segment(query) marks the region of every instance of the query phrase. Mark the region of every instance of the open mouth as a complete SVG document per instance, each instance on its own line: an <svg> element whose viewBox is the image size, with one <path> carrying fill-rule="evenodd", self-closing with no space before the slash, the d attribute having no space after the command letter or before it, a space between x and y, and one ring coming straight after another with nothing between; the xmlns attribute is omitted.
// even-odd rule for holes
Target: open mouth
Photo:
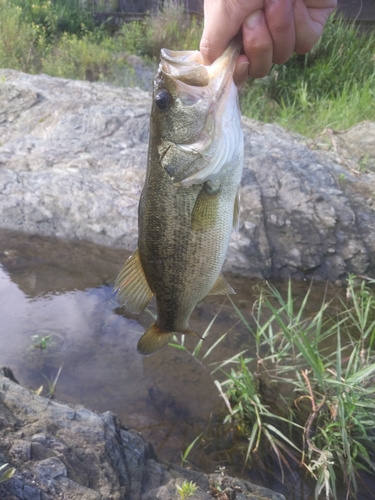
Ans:
<svg viewBox="0 0 375 500"><path fill-rule="evenodd" d="M200 51L174 51L166 49L162 49L161 54L161 69L164 74L176 80L192 86L203 87L213 84L216 90L220 87L225 86L232 77L237 60L241 47L239 40L234 39L223 54L215 61L210 65L204 65Z"/></svg>

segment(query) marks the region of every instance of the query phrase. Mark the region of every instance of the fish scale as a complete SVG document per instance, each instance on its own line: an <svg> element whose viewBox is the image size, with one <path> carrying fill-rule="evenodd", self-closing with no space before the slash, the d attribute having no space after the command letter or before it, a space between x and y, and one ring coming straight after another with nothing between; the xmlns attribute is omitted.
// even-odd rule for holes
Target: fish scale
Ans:
<svg viewBox="0 0 375 500"><path fill-rule="evenodd" d="M138 351L142 354L151 354L168 344L174 334L197 334L189 328L189 318L197 303L208 294L220 294L235 293L220 274L233 226L237 226L239 205L238 190L241 178L243 159L243 141L237 92L232 78L240 48L239 41L233 41L223 55L210 66L204 66L197 51L161 51L161 61L154 83L153 103L151 113L148 164L145 182L139 205L139 235L138 248L125 264L116 281L119 301L128 312L140 313L155 294L158 318L147 330L138 343Z"/></svg>

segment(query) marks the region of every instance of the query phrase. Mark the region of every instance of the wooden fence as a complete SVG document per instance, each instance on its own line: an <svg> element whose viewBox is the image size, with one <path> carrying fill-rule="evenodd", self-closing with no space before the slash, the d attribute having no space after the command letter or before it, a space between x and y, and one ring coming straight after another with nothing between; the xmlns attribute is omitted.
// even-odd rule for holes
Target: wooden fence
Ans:
<svg viewBox="0 0 375 500"><path fill-rule="evenodd" d="M151 12L161 5L163 5L163 0L82 0L86 7L92 6L95 12L94 16L97 21L114 27L127 22L140 21L144 18L147 12ZM361 27L375 29L375 0L338 0L338 11L343 14L346 18L356 21ZM203 16L203 0L179 0L184 6L187 12L192 15Z"/></svg>

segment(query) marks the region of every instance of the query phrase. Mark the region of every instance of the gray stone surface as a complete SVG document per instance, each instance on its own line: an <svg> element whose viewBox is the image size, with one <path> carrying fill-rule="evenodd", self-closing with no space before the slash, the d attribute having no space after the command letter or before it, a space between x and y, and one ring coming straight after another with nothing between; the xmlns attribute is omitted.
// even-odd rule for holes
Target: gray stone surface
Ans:
<svg viewBox="0 0 375 500"><path fill-rule="evenodd" d="M9 70L0 70L0 227L59 237L90 240L96 243L133 250L137 244L137 207L146 167L150 100L150 94L138 89L118 88L106 84L63 80L42 75L32 76ZM336 280L345 277L347 273L365 274L373 271L375 250L375 176L371 169L375 163L374 124L365 123L342 134L332 134L319 141L311 141L273 125L267 125L243 118L245 138L245 164L241 192L241 220L239 232L233 234L225 266L226 270L249 276L264 278L278 277L309 278Z"/></svg>
<svg viewBox="0 0 375 500"><path fill-rule="evenodd" d="M5 377L0 369L0 465L7 463L16 469L14 476L0 486L0 500L44 500L55 499L78 500L180 500L176 485L180 485L186 480L195 482L199 488L192 498L204 500L212 499L215 486L219 484L223 489L236 492L236 500L285 500L283 496L245 481L216 474L207 475L159 462L152 448L138 432L126 429L112 412L98 414L81 407L73 407L38 396Z"/></svg>

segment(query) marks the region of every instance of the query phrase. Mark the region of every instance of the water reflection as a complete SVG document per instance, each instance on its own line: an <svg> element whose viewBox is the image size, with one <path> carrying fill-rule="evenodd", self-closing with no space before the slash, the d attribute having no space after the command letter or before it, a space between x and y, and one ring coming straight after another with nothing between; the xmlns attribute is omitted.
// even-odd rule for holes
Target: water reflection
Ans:
<svg viewBox="0 0 375 500"><path fill-rule="evenodd" d="M44 384L46 394L48 385L45 377L52 381L62 365L62 369L57 386L56 397L64 401L81 404L98 411L116 411L124 424L142 431L146 438L151 439L161 457L176 462L180 461L180 453L208 423L211 414L222 406L222 401L205 369L178 349L167 349L149 358L137 354L136 346L140 336L152 319L147 312L137 317L124 317L118 309L111 286L128 253L83 243L56 242L46 238L28 237L4 230L0 236L0 291L3 299L0 303L2 350L0 354L0 363L11 367L22 384L34 390ZM204 306L197 309L192 325L202 332L202 324L207 325L219 307L214 301ZM48 339L45 350L40 348L42 339ZM227 327L228 320L223 319L220 331Z"/></svg>
<svg viewBox="0 0 375 500"><path fill-rule="evenodd" d="M153 319L147 311L138 317L125 317L117 307L111 284L128 254L124 252L81 242L65 242L33 236L28 237L9 231L0 231L0 331L1 341L0 364L11 367L19 381L25 386L35 390L43 384L45 394L49 392L46 377L52 381L62 365L62 370L57 385L56 398L69 403L81 404L100 412L110 410L119 416L124 425L141 431L146 438L152 442L160 458L180 464L182 451L201 433L209 430L204 441L188 457L194 467L210 473L220 465L226 465L230 473L241 476L284 493L288 499L309 499L314 497L312 485L301 481L300 470L293 463L285 485L281 485L278 465L269 458L266 470L242 471L243 456L233 444L234 434L219 427L226 408L213 382L209 364L229 357L246 348L252 352L252 340L244 327L238 323L232 308L224 298L210 296L197 307L191 319L191 329L202 333L219 310L219 317L214 323L209 337L202 347L203 354L224 332L230 332L202 365L180 349L167 348L149 357L138 355L136 346L140 336ZM247 317L258 294L252 290L256 282L229 277L228 281L238 291L234 301ZM307 315L316 312L326 291L324 285L316 285L306 310ZM294 286L295 293L304 296L307 284L299 283ZM187 345L192 347L197 343L193 338L186 338ZM45 348L41 348L42 339L47 339Z"/></svg>

